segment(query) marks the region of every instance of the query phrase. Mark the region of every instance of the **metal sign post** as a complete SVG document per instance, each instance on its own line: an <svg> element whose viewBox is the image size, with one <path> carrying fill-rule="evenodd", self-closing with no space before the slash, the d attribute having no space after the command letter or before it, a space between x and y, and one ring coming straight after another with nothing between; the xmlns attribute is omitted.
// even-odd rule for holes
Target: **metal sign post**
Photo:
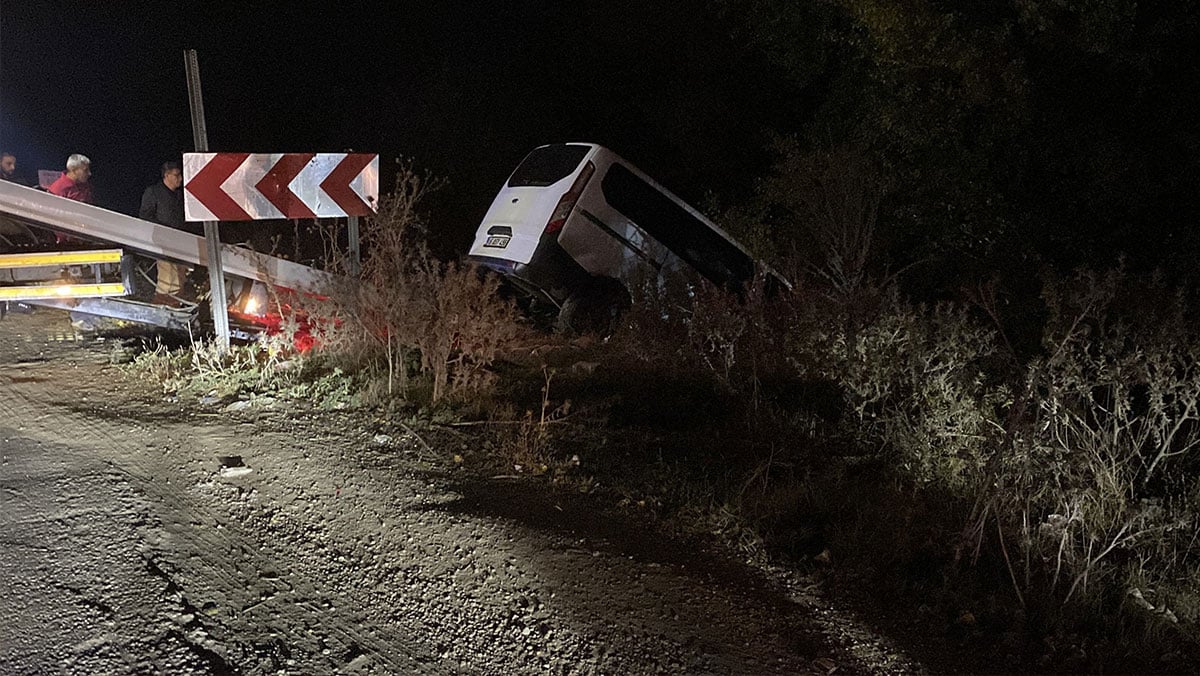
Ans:
<svg viewBox="0 0 1200 676"><path fill-rule="evenodd" d="M350 271L352 275L358 275L361 269L361 258L359 232L359 216L348 216L348 240Z"/></svg>
<svg viewBox="0 0 1200 676"><path fill-rule="evenodd" d="M203 221L210 281L210 304L218 348L222 352L228 351L230 344L230 335L227 302L221 258L221 250L218 221ZM184 52L195 148L196 152L208 152L208 144L198 63L196 51L189 49Z"/></svg>

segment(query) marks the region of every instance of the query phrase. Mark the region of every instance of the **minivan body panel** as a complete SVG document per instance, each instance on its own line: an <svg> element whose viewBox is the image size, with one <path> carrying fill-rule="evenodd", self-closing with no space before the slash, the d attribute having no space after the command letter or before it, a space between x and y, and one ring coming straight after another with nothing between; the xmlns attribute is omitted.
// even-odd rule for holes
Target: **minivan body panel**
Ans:
<svg viewBox="0 0 1200 676"><path fill-rule="evenodd" d="M591 155L595 154L597 147L590 144L562 144L568 147L579 148L578 162L569 172L559 176L558 167L551 167L549 177L553 180L544 185L526 185L538 182L525 169L539 150L561 146L544 146L530 153L509 178L486 213L470 250L470 257L483 256L503 259L526 265L531 261L552 214L563 195L570 189ZM516 179L523 185L512 185ZM508 228L507 236L504 228Z"/></svg>
<svg viewBox="0 0 1200 676"><path fill-rule="evenodd" d="M545 228L547 216L554 208L562 192L567 190L574 178L570 176L547 188L506 188L493 203L484 220L485 226L480 228L470 251L471 255L493 256L524 264L531 260Z"/></svg>
<svg viewBox="0 0 1200 676"><path fill-rule="evenodd" d="M538 294L560 306L574 290L586 287L589 278L606 277L619 280L626 288L672 272L697 280L702 276L721 286L734 288L752 278L755 261L745 249L704 216L610 150L596 144L572 143L541 146L527 155L497 195L477 231L467 259L501 273L524 291ZM652 222L640 225L616 207L621 204L638 217ZM547 228L551 221L560 217L569 204L571 209L557 230ZM576 185L582 174L587 181Z"/></svg>

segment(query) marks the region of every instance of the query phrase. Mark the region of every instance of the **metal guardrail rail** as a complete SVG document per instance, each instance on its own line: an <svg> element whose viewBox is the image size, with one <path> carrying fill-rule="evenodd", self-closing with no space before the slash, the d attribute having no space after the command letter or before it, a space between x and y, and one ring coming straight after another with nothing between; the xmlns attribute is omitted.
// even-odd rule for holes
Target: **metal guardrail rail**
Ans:
<svg viewBox="0 0 1200 676"><path fill-rule="evenodd" d="M72 299L50 298L30 302L35 305L56 308L71 312L123 320L134 323L158 327L181 333L198 333L196 316L191 310L171 308L115 298L92 297Z"/></svg>
<svg viewBox="0 0 1200 676"><path fill-rule="evenodd" d="M29 225L70 233L85 239L115 244L149 257L207 267L208 258L203 237L5 181L0 181L0 214ZM334 278L322 271L283 259L226 244L221 249L221 264L225 274L255 280L296 291L319 292L329 287Z"/></svg>

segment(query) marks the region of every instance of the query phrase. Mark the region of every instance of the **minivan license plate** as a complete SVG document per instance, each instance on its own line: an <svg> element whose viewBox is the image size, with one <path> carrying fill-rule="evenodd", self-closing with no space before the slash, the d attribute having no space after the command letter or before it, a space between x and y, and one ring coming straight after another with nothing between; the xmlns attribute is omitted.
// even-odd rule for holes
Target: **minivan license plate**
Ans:
<svg viewBox="0 0 1200 676"><path fill-rule="evenodd" d="M485 247L500 248L505 248L510 240L510 236L504 235L491 235L493 236L488 236L484 244Z"/></svg>

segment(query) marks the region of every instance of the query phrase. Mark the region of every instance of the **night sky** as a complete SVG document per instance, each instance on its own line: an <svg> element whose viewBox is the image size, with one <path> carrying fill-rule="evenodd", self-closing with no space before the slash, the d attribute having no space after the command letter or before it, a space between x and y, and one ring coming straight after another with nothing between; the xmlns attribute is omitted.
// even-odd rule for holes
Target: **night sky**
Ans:
<svg viewBox="0 0 1200 676"><path fill-rule="evenodd" d="M869 0L599 0L496 3L261 3L21 2L0 0L0 145L17 153L22 170L59 169L72 151L91 157L99 204L131 214L144 187L158 179L157 167L193 146L182 52L191 47L199 52L211 150L246 152L375 152L381 155L385 191L398 156L450 181L429 203L434 251L447 258L461 254L500 185L527 151L545 142L590 141L606 144L708 214L769 259L805 249L806 223L795 204L822 153L864 147L891 187L882 208L874 264L879 274L925 261L905 277L915 291L938 299L994 271L1022 280L1039 268L1110 267L1123 258L1137 270L1163 267L1181 277L1193 277L1200 248L1200 137L1193 119L1200 102L1200 10L1195 3L1037 0L923 1L894 6ZM230 227L230 242L279 230L280 223Z"/></svg>
<svg viewBox="0 0 1200 676"><path fill-rule="evenodd" d="M764 68L743 55L717 20L684 2L472 3L425 2L307 6L303 3L8 2L0 2L0 146L17 153L22 172L33 177L37 169L61 169L67 155L78 151L92 158L98 204L126 213L135 212L142 188L156 180L159 164L193 148L182 50L198 50L211 150L255 152L379 152L384 169L401 155L449 180L437 201L443 248L463 250L493 195L526 151L542 143L577 140L605 143L690 200L699 201L711 192L724 197L747 191L754 170L763 168L764 129L786 112L756 80Z"/></svg>

